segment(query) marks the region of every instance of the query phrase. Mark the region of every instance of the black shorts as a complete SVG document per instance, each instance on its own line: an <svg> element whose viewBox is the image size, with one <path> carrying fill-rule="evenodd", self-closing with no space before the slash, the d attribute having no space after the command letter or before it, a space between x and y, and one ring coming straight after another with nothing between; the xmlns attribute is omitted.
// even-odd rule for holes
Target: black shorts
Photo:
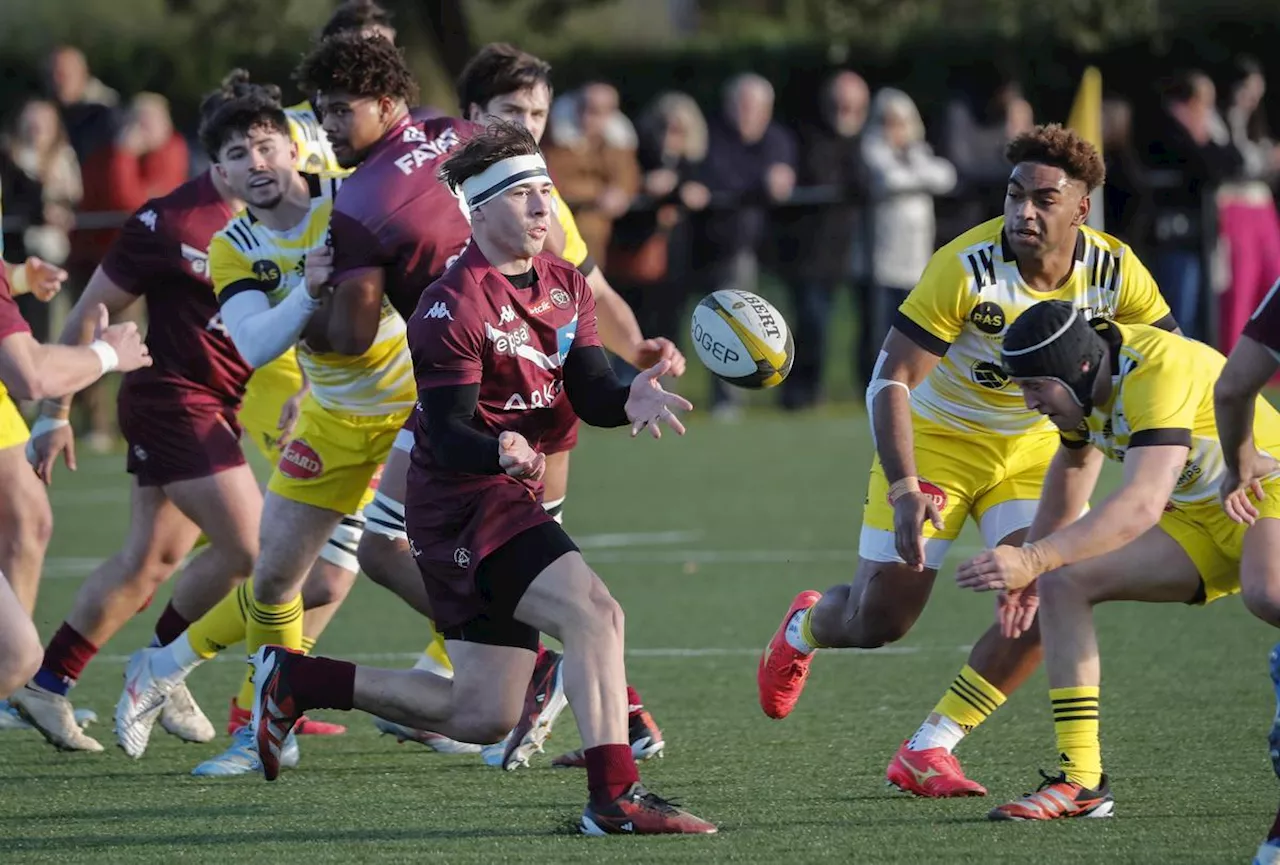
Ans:
<svg viewBox="0 0 1280 865"><path fill-rule="evenodd" d="M475 579L478 593L484 602L485 610L459 625L442 629L445 639L536 650L541 636L537 629L514 619L515 609L530 585L548 566L567 553L577 552L578 548L560 525L554 522L544 522L520 533L483 559L476 568Z"/></svg>

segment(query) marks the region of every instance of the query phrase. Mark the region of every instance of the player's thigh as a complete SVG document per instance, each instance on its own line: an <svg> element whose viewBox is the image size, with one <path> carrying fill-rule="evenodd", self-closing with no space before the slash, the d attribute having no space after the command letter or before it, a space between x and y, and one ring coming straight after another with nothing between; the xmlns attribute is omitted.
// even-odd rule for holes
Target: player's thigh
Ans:
<svg viewBox="0 0 1280 865"><path fill-rule="evenodd" d="M16 536L33 532L47 534L52 522L52 515L46 490L25 457L25 443L0 449L0 536L8 540Z"/></svg>
<svg viewBox="0 0 1280 865"><path fill-rule="evenodd" d="M7 697L33 676L40 666L43 652L38 633L31 619L6 579L0 573L0 699Z"/></svg>
<svg viewBox="0 0 1280 865"><path fill-rule="evenodd" d="M158 486L144 486L135 477L130 496L130 525L123 552L126 566L124 576L128 579L149 579L157 582L168 578L190 552L200 534L200 529L165 493L164 489Z"/></svg>
<svg viewBox="0 0 1280 865"><path fill-rule="evenodd" d="M239 560L247 573L257 555L259 530L263 509L263 497L252 471L248 465L244 464L204 477L170 483L163 487L163 493L184 515L207 535L211 543L220 553Z"/></svg>
<svg viewBox="0 0 1280 865"><path fill-rule="evenodd" d="M1251 527L1228 521L1219 523L1218 542L1229 550L1240 549L1240 559L1236 572L1246 605L1255 615L1272 624L1280 626L1280 481L1268 481L1265 486L1267 496L1257 503L1259 517Z"/></svg>
<svg viewBox="0 0 1280 865"><path fill-rule="evenodd" d="M265 499L259 537L259 553L254 572L255 597L264 602L272 602L271 598L289 598L300 588L308 572L343 514L338 511L290 499L269 490Z"/></svg>
<svg viewBox="0 0 1280 865"><path fill-rule="evenodd" d="M1199 556L1198 548L1192 543L1193 536L1176 528L1177 536L1171 535L1163 521L1130 543L1109 553L1072 564L1041 576L1039 582L1042 610L1051 610L1055 604L1080 598L1092 604L1115 601L1133 601L1157 603L1196 603L1204 590L1201 571L1207 560Z"/></svg>
<svg viewBox="0 0 1280 865"><path fill-rule="evenodd" d="M497 741L513 727L519 718L528 685L533 673L537 653L527 648L446 638L445 644L454 672L452 683L453 721L469 727L490 728L490 738Z"/></svg>
<svg viewBox="0 0 1280 865"><path fill-rule="evenodd" d="M579 552L571 550L563 553L542 567L524 591L514 611L515 620L563 641L570 632L589 633L598 637L613 635L621 637L624 625L622 610L603 582L588 565Z"/></svg>
<svg viewBox="0 0 1280 865"><path fill-rule="evenodd" d="M570 459L570 450L547 454L545 472L543 480L544 486L543 501L552 502L563 500L567 494Z"/></svg>

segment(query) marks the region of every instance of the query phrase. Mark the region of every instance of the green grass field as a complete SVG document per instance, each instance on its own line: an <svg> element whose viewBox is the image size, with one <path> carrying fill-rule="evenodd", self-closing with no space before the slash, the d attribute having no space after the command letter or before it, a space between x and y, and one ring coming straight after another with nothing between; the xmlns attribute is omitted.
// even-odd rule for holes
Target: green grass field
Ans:
<svg viewBox="0 0 1280 865"><path fill-rule="evenodd" d="M918 801L886 789L882 777L888 759L926 714L962 663L968 646L991 620L992 598L960 593L944 573L932 604L908 639L884 652L823 654L796 713L784 722L769 721L757 707L754 678L757 657L795 591L843 582L852 573L870 448L863 416L836 409L799 418L755 411L736 426L696 419L686 439L631 440L623 433L587 432L576 455L566 523L628 612L629 673L667 736L668 755L641 768L648 784L722 826L718 837L690 839L585 839L571 833L586 794L582 774L549 769L549 756L578 744L568 712L534 769L507 774L483 767L476 757L445 757L379 737L366 715L342 716L351 731L338 739L304 739L302 764L271 785L256 776L211 783L186 774L224 744L182 745L158 729L147 756L134 763L117 750L109 728L125 656L146 640L164 597L106 647L71 696L104 719L89 731L109 747L104 754L62 754L28 731L0 735L0 859L25 862L438 861L448 863L620 861L741 862L1223 863L1248 861L1274 814L1278 788L1267 761L1265 739L1273 710L1266 658L1277 636L1230 599L1205 610L1118 605L1102 610L1104 756L1118 802L1116 819L1057 825L990 824L987 808L1036 787L1039 767L1053 768L1055 755L1043 675L1039 675L958 751L970 774L992 790L987 800ZM52 633L92 564L116 550L127 526L128 496L122 457L84 458L77 476L62 471L52 492L57 523L38 613L42 634ZM364 580L321 642L319 652L388 665L407 665L424 642L422 623L389 594ZM193 675L192 689L219 727L243 666L231 650ZM975 535L967 534L954 553L976 551Z"/></svg>

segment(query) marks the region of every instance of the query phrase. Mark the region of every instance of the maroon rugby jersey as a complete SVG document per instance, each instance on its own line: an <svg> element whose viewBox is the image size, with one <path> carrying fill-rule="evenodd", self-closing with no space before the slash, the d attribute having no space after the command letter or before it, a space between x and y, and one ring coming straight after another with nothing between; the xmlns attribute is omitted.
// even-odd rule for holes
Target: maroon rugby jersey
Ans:
<svg viewBox="0 0 1280 865"><path fill-rule="evenodd" d="M368 268L384 268L386 272L385 294L402 316L410 317L422 291L439 277L470 241L470 223L463 201L437 179L437 172L449 152L480 128L474 124L457 118L437 117L418 119L408 115L380 140L343 184L335 200L331 223L331 240L334 258L334 285Z"/></svg>
<svg viewBox="0 0 1280 865"><path fill-rule="evenodd" d="M5 263L0 259L0 341L16 333L30 332L29 326L12 296Z"/></svg>
<svg viewBox="0 0 1280 865"><path fill-rule="evenodd" d="M522 434L536 450L559 428L558 410L569 399L563 391L563 362L572 347L599 346L593 295L584 278L569 262L544 252L532 260L536 279L529 288L518 288L492 266L473 244L443 276L423 293L407 329L419 393L440 386L480 384L479 400L473 423L478 430L494 436L507 429ZM453 473L433 464L423 422L416 428L413 465L432 477L447 478Z"/></svg>
<svg viewBox="0 0 1280 865"><path fill-rule="evenodd" d="M1244 327L1243 335L1255 340L1280 357L1280 280L1278 280L1269 291Z"/></svg>
<svg viewBox="0 0 1280 865"><path fill-rule="evenodd" d="M208 272L208 249L212 236L228 224L233 214L206 172L165 196L149 201L131 217L101 264L107 276L124 291L146 298L148 315L147 343L154 365L128 373L123 382L135 398L237 407L253 369L242 359L223 324Z"/></svg>

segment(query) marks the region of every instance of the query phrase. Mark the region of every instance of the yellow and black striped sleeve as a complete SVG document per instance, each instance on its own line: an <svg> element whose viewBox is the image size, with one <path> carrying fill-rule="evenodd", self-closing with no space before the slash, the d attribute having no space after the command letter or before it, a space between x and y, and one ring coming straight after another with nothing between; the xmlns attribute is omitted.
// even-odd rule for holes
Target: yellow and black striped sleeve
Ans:
<svg viewBox="0 0 1280 865"><path fill-rule="evenodd" d="M220 305L224 304L232 297L245 291L265 291L266 287L259 274L255 271L254 238L243 224L237 219L216 235L210 243L209 257L210 277L213 283L214 291Z"/></svg>

